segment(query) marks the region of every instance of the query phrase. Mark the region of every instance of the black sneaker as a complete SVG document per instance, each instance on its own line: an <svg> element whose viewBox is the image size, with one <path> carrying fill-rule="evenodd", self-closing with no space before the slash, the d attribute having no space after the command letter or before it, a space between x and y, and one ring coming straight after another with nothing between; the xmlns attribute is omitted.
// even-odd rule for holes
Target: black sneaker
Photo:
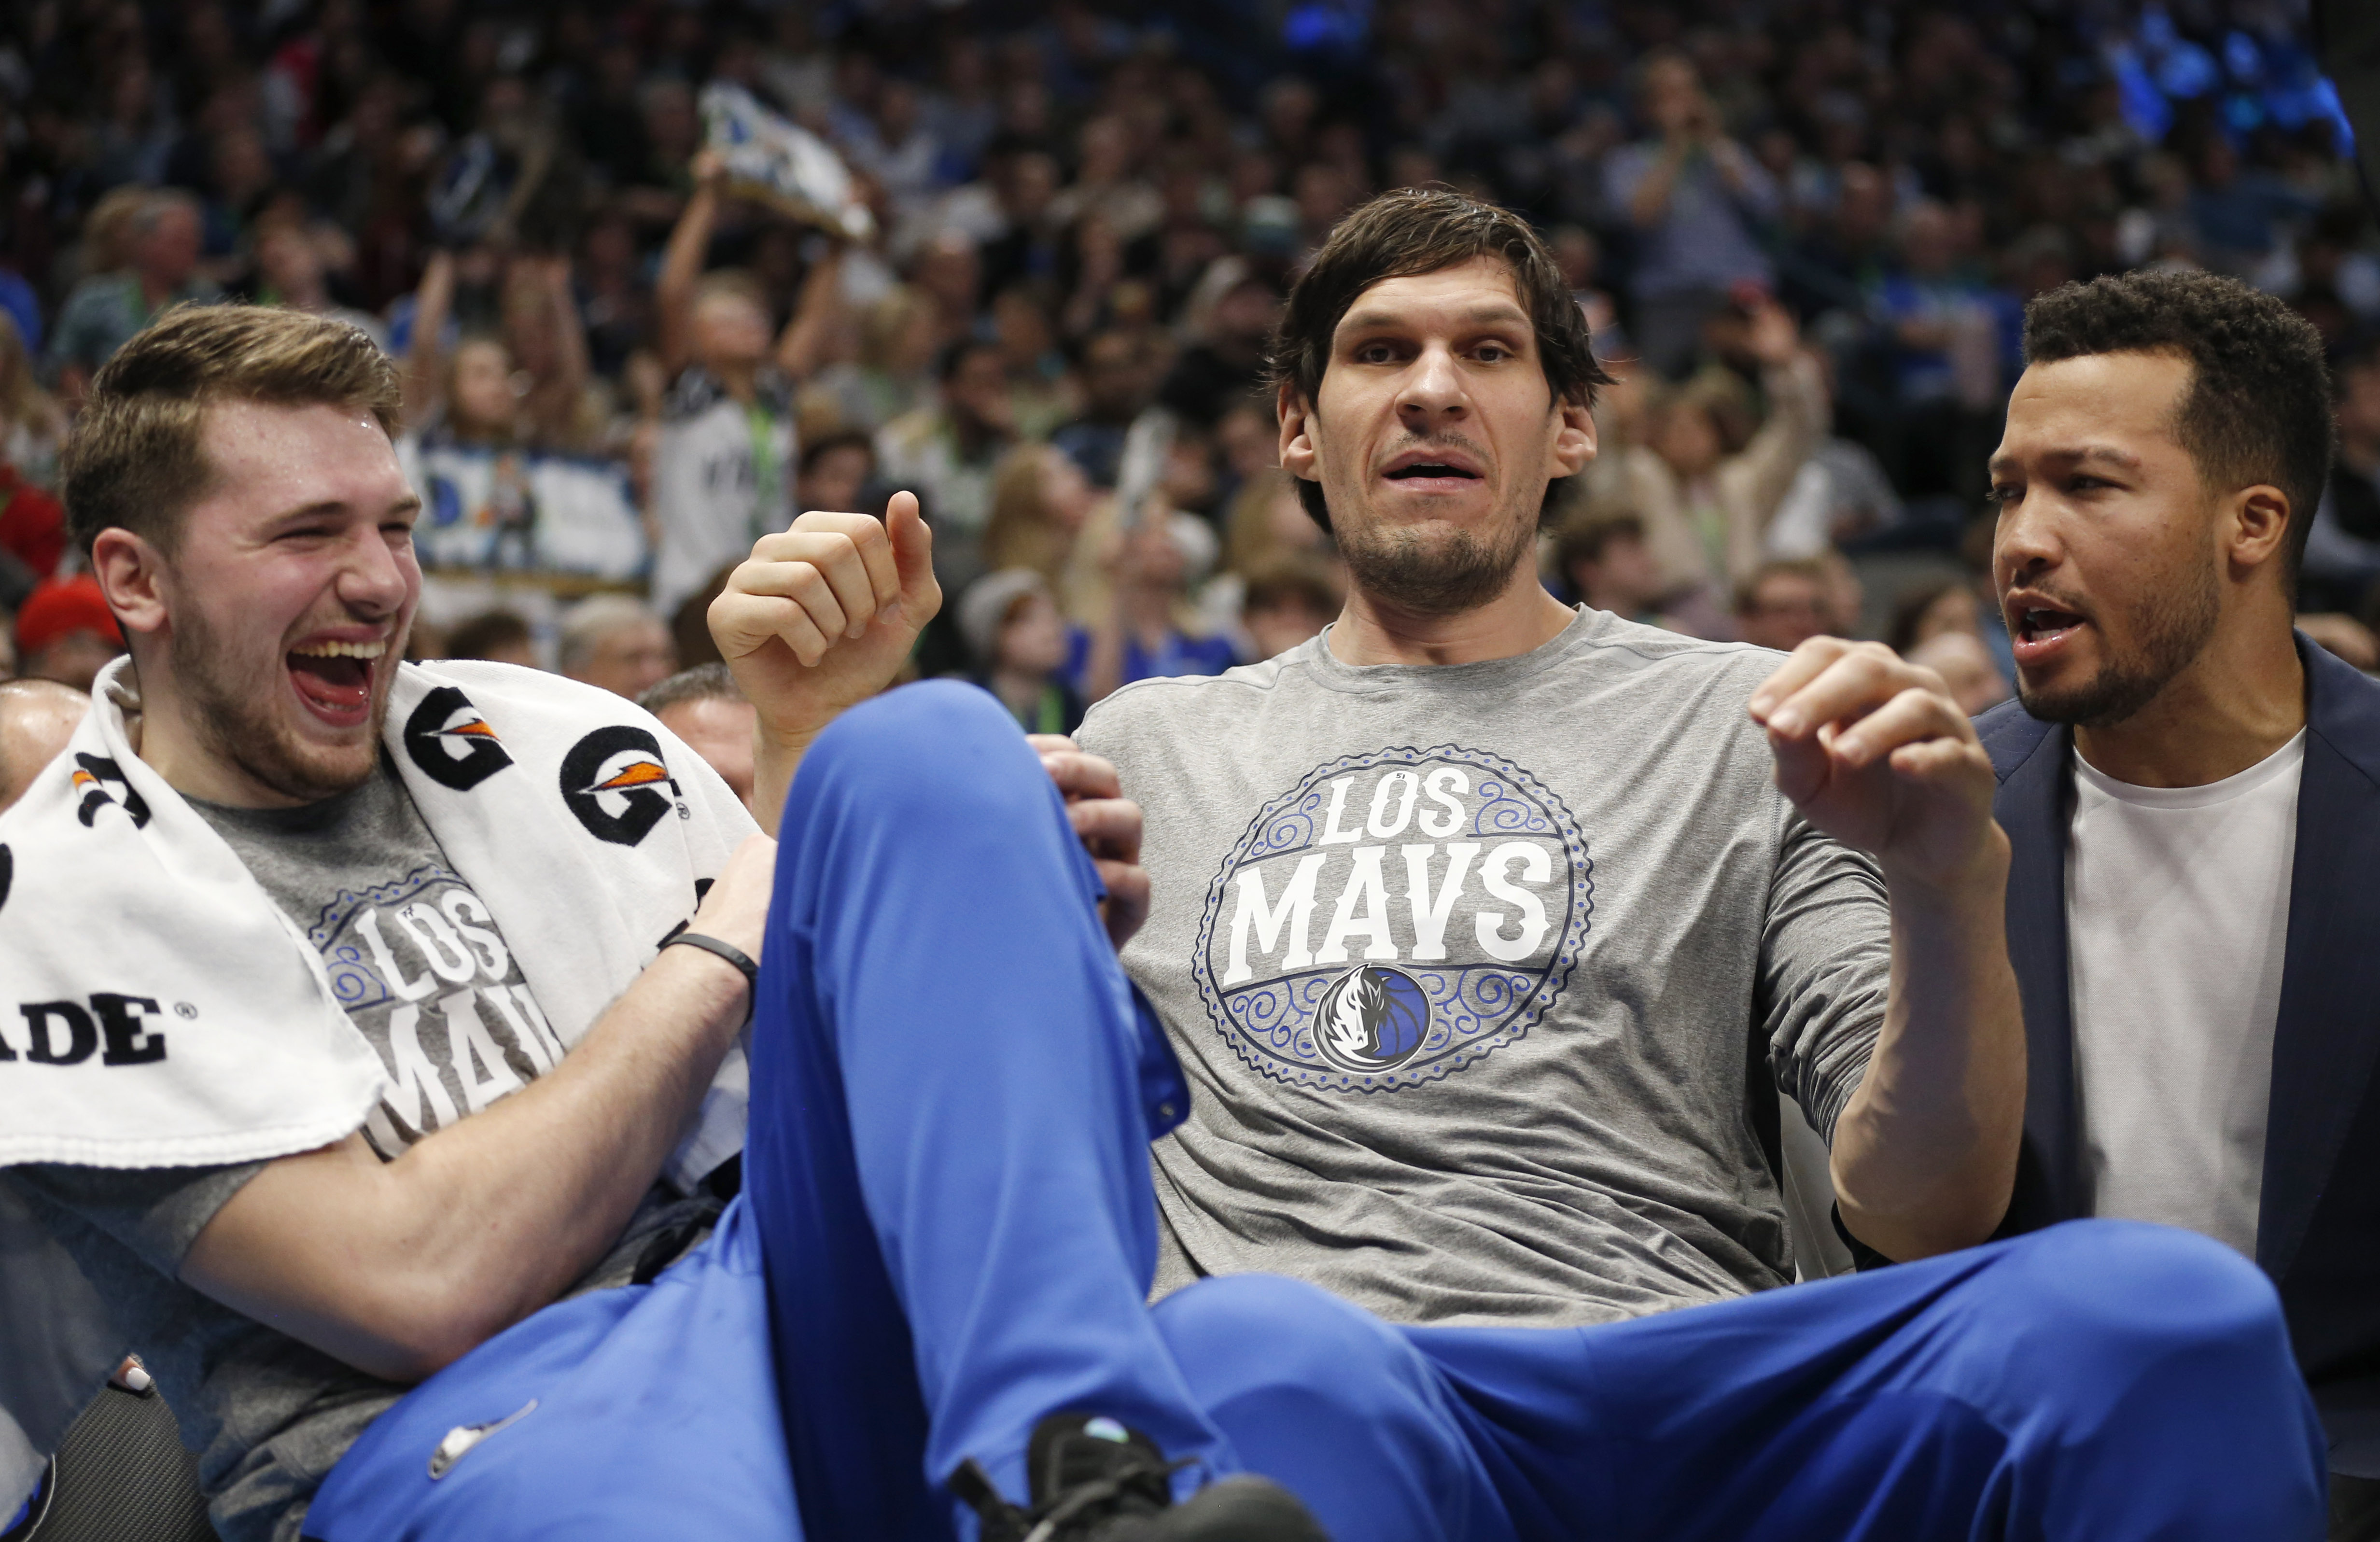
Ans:
<svg viewBox="0 0 2380 1542"><path fill-rule="evenodd" d="M953 1492L976 1511L981 1522L981 1542L1330 1542L1327 1535L1296 1498L1268 1479L1244 1475L1211 1483L1177 1507L1171 1500L1171 1475L1187 1462L1168 1463L1152 1440L1111 1419L1076 1413L1051 1415L1038 1425L1027 1451L1033 1507L1028 1512L1006 1502L974 1459L965 1462L948 1483Z"/></svg>

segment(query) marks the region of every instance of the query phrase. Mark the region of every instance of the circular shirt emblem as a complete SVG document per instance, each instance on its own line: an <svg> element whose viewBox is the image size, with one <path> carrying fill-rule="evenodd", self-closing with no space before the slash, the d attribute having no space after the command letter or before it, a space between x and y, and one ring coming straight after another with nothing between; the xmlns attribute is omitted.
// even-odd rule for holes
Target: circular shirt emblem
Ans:
<svg viewBox="0 0 2380 1542"><path fill-rule="evenodd" d="M1211 1024L1250 1067L1277 1079L1319 1088L1382 1092L1439 1079L1522 1037L1551 1010L1567 985L1590 921L1592 889L1586 844L1564 804L1532 774L1500 757L1455 746L1388 748L1324 764L1257 814L1210 884L1192 968Z"/></svg>
<svg viewBox="0 0 2380 1542"><path fill-rule="evenodd" d="M1410 1059L1424 1046L1432 1016L1424 987L1401 969L1366 965L1348 972L1330 986L1319 1001L1314 1035L1316 1048L1326 1061L1347 1072L1364 1074L1391 1071Z"/></svg>

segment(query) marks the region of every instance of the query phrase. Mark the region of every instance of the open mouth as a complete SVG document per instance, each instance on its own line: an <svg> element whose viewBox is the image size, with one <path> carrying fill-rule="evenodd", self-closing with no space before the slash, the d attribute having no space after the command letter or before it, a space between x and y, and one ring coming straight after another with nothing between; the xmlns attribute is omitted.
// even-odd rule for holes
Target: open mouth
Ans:
<svg viewBox="0 0 2380 1542"><path fill-rule="evenodd" d="M386 642L313 641L287 653L285 660L292 684L300 700L329 726L346 728L360 725L369 719L373 668L386 651Z"/></svg>
<svg viewBox="0 0 2380 1542"><path fill-rule="evenodd" d="M1446 492L1458 492L1482 481L1480 474L1470 466L1460 461L1415 458L1395 463L1384 474L1386 479L1410 491Z"/></svg>
<svg viewBox="0 0 2380 1542"><path fill-rule="evenodd" d="M2046 660L2091 623L2081 613L2048 606L2012 607L2011 640L2020 663Z"/></svg>

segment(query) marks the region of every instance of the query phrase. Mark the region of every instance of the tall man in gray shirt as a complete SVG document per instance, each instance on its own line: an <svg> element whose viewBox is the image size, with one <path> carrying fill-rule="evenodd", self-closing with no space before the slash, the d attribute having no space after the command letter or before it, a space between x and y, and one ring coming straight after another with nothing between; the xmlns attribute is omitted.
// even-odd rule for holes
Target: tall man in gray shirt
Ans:
<svg viewBox="0 0 2380 1542"><path fill-rule="evenodd" d="M1990 816L1990 763L1938 679L1874 646L1816 639L1789 657L1679 637L1549 600L1536 580L1535 535L1548 485L1592 457L1594 360L1536 237L1512 217L1448 193L1392 193L1344 221L1292 297L1277 351L1281 461L1350 562L1350 600L1334 627L1283 658L1207 680L1143 682L1094 709L1080 737L1144 807L1152 915L1123 960L1167 1027L1193 1089L1189 1116L1153 1153L1166 1252L1159 1284L1262 1271L1301 1278L1401 1325L1439 1384L1494 1430L1487 1470L1518 1531L1607 1536L2285 1536L2311 1532L2319 1504L2301 1390L2291 1388L2249 1452L2197 1428L2132 1445L2158 1418L2215 1415L2202 1396L2100 1412L2062 1498L2023 1477L2099 1332L2210 1288L2271 1322L2271 1293L2212 1247L2153 1228L2084 1227L1787 1293L1734 1301L1792 1278L1774 1168L1774 1094L1793 1098L1829 1143L1841 1225L1874 1254L1912 1261L1982 1244L2002 1219L2013 1180L2024 1075L2022 1028L2000 926L2009 847ZM1505 1325L1603 1325L1558 1351ZM1548 1497L1558 1469L1592 1492Z"/></svg>

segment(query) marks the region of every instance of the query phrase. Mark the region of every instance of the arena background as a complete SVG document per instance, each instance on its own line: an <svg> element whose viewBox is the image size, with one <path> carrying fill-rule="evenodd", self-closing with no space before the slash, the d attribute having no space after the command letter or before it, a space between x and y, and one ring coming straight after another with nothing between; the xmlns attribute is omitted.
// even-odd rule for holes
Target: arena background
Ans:
<svg viewBox="0 0 2380 1542"><path fill-rule="evenodd" d="M1561 592L1594 576L1615 517L1649 524L1653 593L1628 601L1686 629L1780 643L1820 628L1918 644L1943 630L1974 634L1994 672L1953 643L1979 701L2007 674L2004 637L1976 590L1983 463L2016 370L2023 301L2063 281L2143 265L2204 265L2285 295L2332 345L2350 408L2340 486L2317 531L2304 601L2322 637L2370 668L2371 581L2380 574L2379 245L2303 4L1541 4L1491 0L1174 6L975 4L466 6L444 0L115 4L36 0L0 18L0 417L12 505L0 515L0 606L17 608L73 568L44 497L79 392L128 330L176 298L240 297L346 314L410 362L408 462L431 505L421 547L433 569L416 653L507 650L555 664L565 606L594 589L639 594L677 523L665 460L677 357L663 336L655 285L723 83L833 149L868 216L804 203L799 178L727 183L700 266L744 273L785 337L784 411L821 490L870 504L909 484L940 528L953 601L918 658L922 673L989 670L996 616L966 633L963 588L992 567L1038 569L1071 625L1065 685L1093 699L1119 676L1092 669L1090 637L1110 627L1144 640L1122 669L1217 669L1319 624L1338 578L1273 469L1269 406L1252 386L1273 298L1346 208L1382 188L1439 181L1524 209L1550 237L1621 383L1601 407L1604 456L1565 492L1547 577ZM1782 402L1755 338L1773 296L1818 369L1812 399ZM503 371L497 419L468 412L469 365ZM1668 200L1645 192L1669 143L1682 153ZM942 390L936 378L965 339L990 345ZM693 613L674 629L677 662L707 652ZM416 334L425 302L443 319L431 348ZM79 613L50 604L38 641ZM636 680L672 661L647 646Z"/></svg>

